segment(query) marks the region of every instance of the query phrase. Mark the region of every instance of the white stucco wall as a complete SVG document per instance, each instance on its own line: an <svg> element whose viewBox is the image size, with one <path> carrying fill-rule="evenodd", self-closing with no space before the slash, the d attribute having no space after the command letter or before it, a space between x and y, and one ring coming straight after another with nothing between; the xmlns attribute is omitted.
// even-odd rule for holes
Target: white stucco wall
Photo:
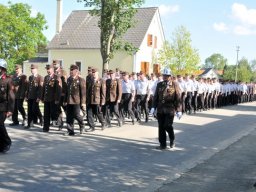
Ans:
<svg viewBox="0 0 256 192"><path fill-rule="evenodd" d="M68 71L71 64L73 64L77 61L81 62L81 73L84 78L87 74L87 70L88 66L96 67L99 71L101 75L102 71L102 60L101 55L99 49L85 49L87 50L79 49L75 50L69 49L61 49L59 50L49 50L49 62L51 62L54 60L62 60L62 62L64 69ZM133 56L127 55L126 53L122 52L118 52L115 56L110 62L109 67L109 69L116 70L114 69L118 68L123 71L133 72Z"/></svg>
<svg viewBox="0 0 256 192"><path fill-rule="evenodd" d="M160 17L159 11L157 11L154 16L146 34L139 49L141 49L136 53L135 66L135 71L133 72L139 72L141 69L141 62L149 62L150 66L149 67L149 72L150 74L153 70L153 64L156 64L151 62L153 62L153 55L154 53L156 57L158 52L161 49L163 44L165 40L164 34ZM147 44L148 38L148 34L152 34L153 36L153 44L150 48ZM155 35L157 38L157 48L154 48L154 39Z"/></svg>

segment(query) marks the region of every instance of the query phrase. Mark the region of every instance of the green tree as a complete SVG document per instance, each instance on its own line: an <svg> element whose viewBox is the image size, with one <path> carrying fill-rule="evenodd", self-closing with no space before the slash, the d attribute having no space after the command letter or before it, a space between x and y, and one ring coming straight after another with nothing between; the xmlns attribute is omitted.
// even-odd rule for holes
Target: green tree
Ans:
<svg viewBox="0 0 256 192"><path fill-rule="evenodd" d="M93 0L87 1L89 0L85 0L85 6L94 6L94 8L90 13L97 16L100 18L98 25L101 30L100 36L101 48L101 54L103 62L103 69L108 69L109 61L114 57L114 53L119 50L124 50L130 53L134 53L136 50L133 45L127 42L124 42L123 38L122 38L129 28L133 27L134 23L136 23L133 18L137 10L134 8L143 4L144 0ZM82 3L82 0L77 1Z"/></svg>
<svg viewBox="0 0 256 192"><path fill-rule="evenodd" d="M205 68L213 68L217 70L223 70L224 66L227 65L227 59L222 56L222 55L218 53L215 53L213 54L205 60L205 64L202 66Z"/></svg>
<svg viewBox="0 0 256 192"><path fill-rule="evenodd" d="M249 82L251 81L252 76L252 72L251 67L247 59L243 58L239 61L238 66L238 70L237 77L238 81Z"/></svg>
<svg viewBox="0 0 256 192"><path fill-rule="evenodd" d="M236 66L234 65L225 65L224 68L223 79L226 80L235 80L235 78Z"/></svg>
<svg viewBox="0 0 256 192"><path fill-rule="evenodd" d="M199 69L200 59L199 55L198 50L192 47L192 43L191 36L190 32L183 26L181 26L176 29L172 35L172 41L170 44L167 40L164 44L162 48L159 52L159 59L160 63L164 66L169 66L175 75L176 74L184 74L186 73L191 74L198 70Z"/></svg>
<svg viewBox="0 0 256 192"><path fill-rule="evenodd" d="M256 59L255 59L251 61L250 64L252 71L252 76L251 81L256 82Z"/></svg>
<svg viewBox="0 0 256 192"><path fill-rule="evenodd" d="M42 32L43 30L47 28L45 19L43 14L39 13L34 17L31 16L31 7L27 4L20 3L14 4L9 2L8 6L0 5L0 57L6 59L8 62L8 73L14 72L14 64L20 63L20 65L23 61L35 56L39 45L46 44L46 39Z"/></svg>

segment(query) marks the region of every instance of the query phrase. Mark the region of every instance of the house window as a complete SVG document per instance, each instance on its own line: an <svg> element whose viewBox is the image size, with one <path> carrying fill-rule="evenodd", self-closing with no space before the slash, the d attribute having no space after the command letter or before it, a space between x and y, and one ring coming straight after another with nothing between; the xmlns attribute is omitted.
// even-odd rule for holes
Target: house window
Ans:
<svg viewBox="0 0 256 192"><path fill-rule="evenodd" d="M153 67L153 73L155 74L159 74L160 72L160 65L158 64L154 64Z"/></svg>
<svg viewBox="0 0 256 192"><path fill-rule="evenodd" d="M141 62L141 71L145 74L149 74L149 62Z"/></svg>
<svg viewBox="0 0 256 192"><path fill-rule="evenodd" d="M80 72L81 70L81 61L75 61L75 65L77 65Z"/></svg>
<svg viewBox="0 0 256 192"><path fill-rule="evenodd" d="M147 43L147 45L151 47L153 44L153 35L152 34L148 34Z"/></svg>
<svg viewBox="0 0 256 192"><path fill-rule="evenodd" d="M154 39L154 48L157 48L157 36L155 36Z"/></svg>

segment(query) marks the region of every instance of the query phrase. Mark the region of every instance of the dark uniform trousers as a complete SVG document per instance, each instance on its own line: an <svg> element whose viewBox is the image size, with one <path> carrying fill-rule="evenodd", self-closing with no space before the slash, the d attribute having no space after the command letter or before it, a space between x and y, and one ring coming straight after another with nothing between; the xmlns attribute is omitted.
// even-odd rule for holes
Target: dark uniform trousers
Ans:
<svg viewBox="0 0 256 192"><path fill-rule="evenodd" d="M67 129L69 133L70 134L74 134L74 119L76 119L78 123L80 128L80 132L81 132L83 128L84 130L84 125L83 118L80 114L80 105L78 104L68 104L66 108L67 117L66 121L67 125Z"/></svg>
<svg viewBox="0 0 256 192"><path fill-rule="evenodd" d="M95 129L95 126L94 119L93 115L96 115L99 121L102 125L103 127L104 125L103 109L100 105L96 104L87 104L87 121L90 128Z"/></svg>
<svg viewBox="0 0 256 192"><path fill-rule="evenodd" d="M42 123L42 118L43 120L42 114L39 107L39 102L36 102L36 99L28 99L27 104L28 102L28 125L29 127L32 121L36 122L33 120L37 119L37 116L40 120L40 123Z"/></svg>
<svg viewBox="0 0 256 192"><path fill-rule="evenodd" d="M157 113L158 124L159 126L158 133L160 146L164 148L166 147L166 132L167 132L169 136L170 142L171 144L175 139L174 130L172 124L173 126L174 115L172 114Z"/></svg>
<svg viewBox="0 0 256 192"><path fill-rule="evenodd" d="M11 143L12 143L10 138L7 132L4 122L6 118L5 112L2 112L1 110L0 115L0 152L4 151L5 149L10 147Z"/></svg>
<svg viewBox="0 0 256 192"><path fill-rule="evenodd" d="M182 109L182 113L185 113L186 111L186 103L185 102L186 96L185 92L182 92L181 97Z"/></svg>
<svg viewBox="0 0 256 192"><path fill-rule="evenodd" d="M123 123L125 119L125 112L129 112L128 113L134 123L134 120L135 116L133 111L132 108L132 102L131 97L132 99L132 94L130 93L123 93L122 95L121 104L120 109L121 107L121 116Z"/></svg>
<svg viewBox="0 0 256 192"><path fill-rule="evenodd" d="M211 109L212 107L212 102L213 94L212 93L208 93L208 96L207 100L208 98L207 103L207 109Z"/></svg>
<svg viewBox="0 0 256 192"><path fill-rule="evenodd" d="M57 109L57 104L56 106L55 101L50 101L52 102L44 102L44 123L43 130L45 131L49 131L50 123L51 119L53 121L56 121L58 117L58 115L56 111Z"/></svg>
<svg viewBox="0 0 256 192"><path fill-rule="evenodd" d="M135 104L136 104L135 110L136 108L135 112L136 114L134 115L138 118L136 119L139 120L140 122L142 114L145 114L146 120L147 122L149 113L148 110L148 106L147 95L136 95L136 100Z"/></svg>
<svg viewBox="0 0 256 192"><path fill-rule="evenodd" d="M119 124L120 124L121 120L119 112L119 104L116 102L107 102L105 106L104 107L104 111L106 123L107 125L111 125L111 114L112 114L116 117Z"/></svg>
<svg viewBox="0 0 256 192"><path fill-rule="evenodd" d="M197 111L198 107L197 104L198 106L197 99L197 91L194 91L194 95L192 97L192 101L194 112Z"/></svg>
<svg viewBox="0 0 256 192"><path fill-rule="evenodd" d="M187 111L191 112L192 108L192 92L187 92L187 95L185 100L186 110Z"/></svg>
<svg viewBox="0 0 256 192"><path fill-rule="evenodd" d="M23 106L24 99L15 99L14 111L12 115L12 119L13 123L19 123L18 116L18 110L21 114L24 121L26 118L26 114L25 110Z"/></svg>
<svg viewBox="0 0 256 192"><path fill-rule="evenodd" d="M203 110L205 110L204 101L204 95L205 94L202 93L198 94L198 98L197 96L198 102L198 109Z"/></svg>
<svg viewBox="0 0 256 192"><path fill-rule="evenodd" d="M150 110L153 106L153 95L151 93L148 103L148 110Z"/></svg>

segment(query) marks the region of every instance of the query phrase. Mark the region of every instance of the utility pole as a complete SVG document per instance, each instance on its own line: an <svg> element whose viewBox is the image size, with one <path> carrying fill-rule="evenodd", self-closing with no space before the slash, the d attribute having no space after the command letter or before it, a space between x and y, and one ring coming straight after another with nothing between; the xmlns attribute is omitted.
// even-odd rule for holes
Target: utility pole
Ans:
<svg viewBox="0 0 256 192"><path fill-rule="evenodd" d="M240 47L238 45L236 50L237 52L237 57L236 68L235 81L236 83L237 81L237 77L238 63L238 54L240 50L239 49Z"/></svg>

